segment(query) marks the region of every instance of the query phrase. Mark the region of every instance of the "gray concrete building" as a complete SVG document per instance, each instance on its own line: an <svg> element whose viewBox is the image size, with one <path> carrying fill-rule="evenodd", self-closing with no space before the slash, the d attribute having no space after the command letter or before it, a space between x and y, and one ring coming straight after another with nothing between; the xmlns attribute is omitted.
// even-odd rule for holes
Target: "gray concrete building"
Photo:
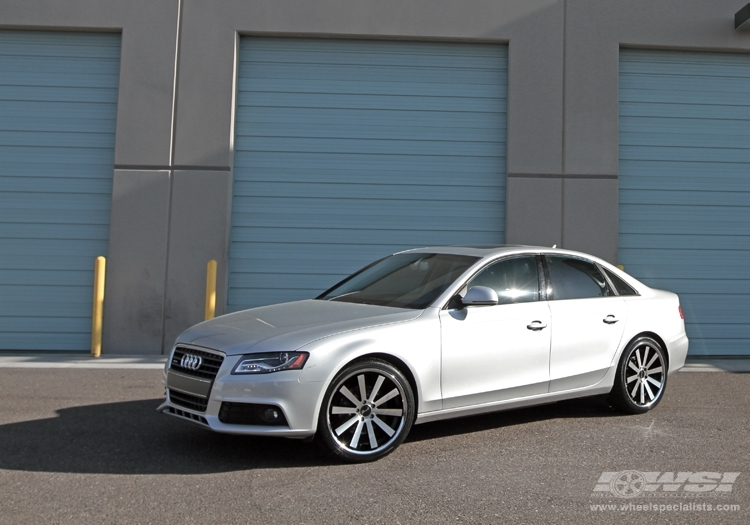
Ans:
<svg viewBox="0 0 750 525"><path fill-rule="evenodd" d="M26 0L0 0L0 311L0 350L82 351L88 349L94 257L108 257L103 353L167 353L178 332L203 319L207 261L218 261L217 313L314 296L370 261L400 249L432 244L518 243L579 249L618 264L648 284L680 293L694 355L747 355L750 350L750 43L742 1L718 0L378 0Z"/></svg>

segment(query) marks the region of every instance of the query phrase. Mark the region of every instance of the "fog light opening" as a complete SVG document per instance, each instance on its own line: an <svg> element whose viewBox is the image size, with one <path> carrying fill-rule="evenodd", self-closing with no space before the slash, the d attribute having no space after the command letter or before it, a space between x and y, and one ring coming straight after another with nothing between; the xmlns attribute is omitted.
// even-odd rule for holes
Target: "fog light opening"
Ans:
<svg viewBox="0 0 750 525"><path fill-rule="evenodd" d="M278 410L271 408L267 408L263 413L263 419L270 423L277 423L280 419L280 414Z"/></svg>

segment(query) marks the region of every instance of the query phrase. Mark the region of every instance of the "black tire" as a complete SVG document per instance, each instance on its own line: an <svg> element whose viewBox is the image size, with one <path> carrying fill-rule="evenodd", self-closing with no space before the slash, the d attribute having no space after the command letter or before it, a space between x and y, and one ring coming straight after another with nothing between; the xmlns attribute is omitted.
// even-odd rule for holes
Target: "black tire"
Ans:
<svg viewBox="0 0 750 525"><path fill-rule="evenodd" d="M658 342L649 337L642 336L631 341L623 352L618 365L617 372L613 388L609 395L608 400L612 406L624 412L635 414L645 413L653 408L660 402L667 384L667 363L665 351Z"/></svg>
<svg viewBox="0 0 750 525"><path fill-rule="evenodd" d="M394 451L404 440L410 431L416 411L413 393L409 382L399 370L388 362L376 358L353 363L344 369L335 377L326 393L320 410L316 439L341 460L353 463L375 461Z"/></svg>

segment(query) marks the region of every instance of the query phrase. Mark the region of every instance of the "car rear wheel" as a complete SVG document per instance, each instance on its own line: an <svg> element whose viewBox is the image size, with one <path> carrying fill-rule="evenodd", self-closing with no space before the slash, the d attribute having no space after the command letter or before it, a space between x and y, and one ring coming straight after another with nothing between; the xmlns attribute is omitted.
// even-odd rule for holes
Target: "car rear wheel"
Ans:
<svg viewBox="0 0 750 525"><path fill-rule="evenodd" d="M629 413L643 413L655 407L661 399L667 382L667 365L664 351L659 343L650 337L639 337L631 342L625 350L620 360L614 385L609 397L610 403L616 408Z"/></svg>
<svg viewBox="0 0 750 525"><path fill-rule="evenodd" d="M398 369L386 361L373 359L352 364L337 375L326 393L320 413L318 427L318 437L327 448L341 459L351 462L364 462L376 460L392 452L403 442L411 427L415 413L415 402L410 384Z"/></svg>

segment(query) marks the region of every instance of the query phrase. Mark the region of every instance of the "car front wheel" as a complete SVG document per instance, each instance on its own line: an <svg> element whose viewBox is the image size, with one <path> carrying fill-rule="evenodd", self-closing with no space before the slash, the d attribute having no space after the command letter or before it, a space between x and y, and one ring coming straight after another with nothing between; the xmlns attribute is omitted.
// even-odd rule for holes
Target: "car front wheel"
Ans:
<svg viewBox="0 0 750 525"><path fill-rule="evenodd" d="M659 343L650 337L639 337L631 342L621 356L614 385L609 397L609 401L614 407L626 412L635 414L647 412L658 404L662 397L667 381L667 365L664 351Z"/></svg>
<svg viewBox="0 0 750 525"><path fill-rule="evenodd" d="M343 460L351 462L364 462L376 460L395 450L405 439L411 427L415 413L415 402L410 384L399 370L388 362L376 359L353 363L336 376L326 394L320 412L318 427L318 437L328 449Z"/></svg>

